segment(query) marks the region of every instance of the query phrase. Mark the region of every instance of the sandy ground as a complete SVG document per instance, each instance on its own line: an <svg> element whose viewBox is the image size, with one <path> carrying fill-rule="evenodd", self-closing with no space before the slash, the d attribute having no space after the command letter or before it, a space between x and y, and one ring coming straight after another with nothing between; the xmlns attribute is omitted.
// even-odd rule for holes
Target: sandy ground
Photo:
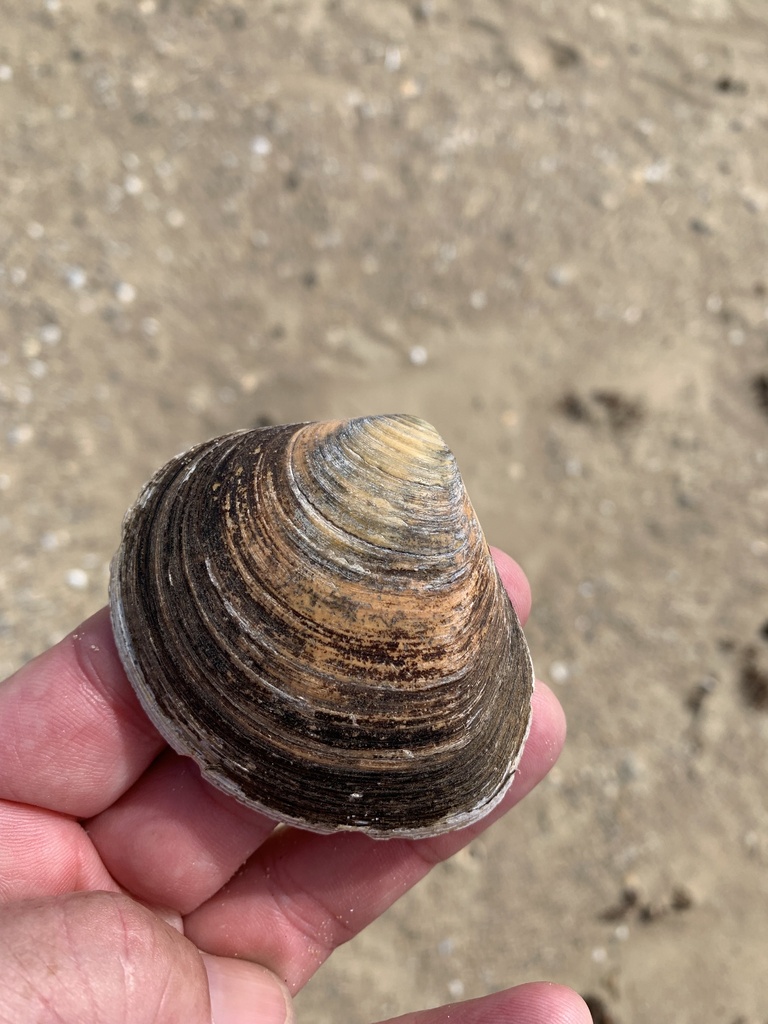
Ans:
<svg viewBox="0 0 768 1024"><path fill-rule="evenodd" d="M570 718L567 752L541 791L339 953L299 999L301 1020L363 1022L541 977L568 983L591 998L596 1021L755 1024L768 1022L768 482L768 12L764 0L424 0L417 2L142 0L0 2L0 667L8 672L105 602L108 563L125 509L153 468L192 442L244 425L383 411L409 411L432 421L454 449L490 540L515 554L530 575L536 604L528 632L539 675L553 684Z"/></svg>

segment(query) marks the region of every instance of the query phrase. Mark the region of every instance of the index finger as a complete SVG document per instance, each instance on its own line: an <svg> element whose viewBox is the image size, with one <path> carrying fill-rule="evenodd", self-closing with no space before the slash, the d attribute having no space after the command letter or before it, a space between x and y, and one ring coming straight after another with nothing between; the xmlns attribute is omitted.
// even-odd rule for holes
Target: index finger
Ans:
<svg viewBox="0 0 768 1024"><path fill-rule="evenodd" d="M530 614L532 601L530 586L527 578L519 564L502 550L491 546L490 550L503 584L514 607L521 624L524 626Z"/></svg>
<svg viewBox="0 0 768 1024"><path fill-rule="evenodd" d="M131 786L166 744L144 714L123 669L115 645L107 609L102 609L48 651L31 661L0 685L0 799L35 805L81 818L94 816L111 804Z"/></svg>

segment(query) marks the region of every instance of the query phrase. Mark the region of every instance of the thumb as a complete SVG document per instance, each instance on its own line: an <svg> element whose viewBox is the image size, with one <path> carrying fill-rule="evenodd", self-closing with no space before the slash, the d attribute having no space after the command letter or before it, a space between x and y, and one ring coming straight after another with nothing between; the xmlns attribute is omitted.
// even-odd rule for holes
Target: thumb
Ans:
<svg viewBox="0 0 768 1024"><path fill-rule="evenodd" d="M190 941L146 908L123 895L110 892L92 892L7 904L0 915L0 974L3 978L3 998L0 1007L0 1024L50 1024L179 1024L291 1024L290 997L279 980L264 968L246 962L202 955Z"/></svg>
<svg viewBox="0 0 768 1024"><path fill-rule="evenodd" d="M383 1024L501 1024L506 1021L518 1024L592 1024L592 1018L585 1002L579 995L563 986L546 983L528 983L483 997L395 1018Z"/></svg>
<svg viewBox="0 0 768 1024"><path fill-rule="evenodd" d="M211 1024L292 1024L293 1018L291 999L287 988L267 968L241 960L204 954L200 954L206 970L210 997L210 1014Z"/></svg>

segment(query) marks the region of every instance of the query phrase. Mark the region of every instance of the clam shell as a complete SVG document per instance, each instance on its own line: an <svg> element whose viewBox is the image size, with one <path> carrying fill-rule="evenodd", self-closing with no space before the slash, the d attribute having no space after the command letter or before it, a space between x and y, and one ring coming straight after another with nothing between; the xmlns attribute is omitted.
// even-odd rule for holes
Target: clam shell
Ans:
<svg viewBox="0 0 768 1024"><path fill-rule="evenodd" d="M407 415L260 428L219 437L173 459L152 478L125 517L121 546L113 559L110 588L112 621L122 661L145 711L172 748L193 758L212 785L276 819L316 831L361 830L375 837L436 835L472 823L495 807L511 783L529 727L533 673L523 631L499 578L452 453L431 425Z"/></svg>

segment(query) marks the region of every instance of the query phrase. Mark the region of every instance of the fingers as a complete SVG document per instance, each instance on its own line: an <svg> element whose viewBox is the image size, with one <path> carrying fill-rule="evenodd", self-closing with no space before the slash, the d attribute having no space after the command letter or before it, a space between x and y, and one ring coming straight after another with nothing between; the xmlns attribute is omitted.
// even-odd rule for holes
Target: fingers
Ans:
<svg viewBox="0 0 768 1024"><path fill-rule="evenodd" d="M484 997L452 1005L404 1015L390 1021L385 1024L592 1024L592 1018L583 999L573 991L562 986L544 983L531 983Z"/></svg>
<svg viewBox="0 0 768 1024"><path fill-rule="evenodd" d="M87 890L112 890L116 887L80 824L73 819L48 810L0 800L0 903Z"/></svg>
<svg viewBox="0 0 768 1024"><path fill-rule="evenodd" d="M491 547L490 550L502 581L523 626L530 615L531 605L531 593L528 581L521 567L509 556L498 548Z"/></svg>
<svg viewBox="0 0 768 1024"><path fill-rule="evenodd" d="M165 745L143 712L124 673L115 648L107 612L104 608L53 648L37 658L0 685L0 798L35 805L79 817L90 817L114 802L141 774Z"/></svg>
<svg viewBox="0 0 768 1024"><path fill-rule="evenodd" d="M188 940L149 911L125 897L114 893L90 893L8 905L0 918L0 960L3 964L3 993L0 1022L56 1020L60 1024L179 1024L240 1024L257 1021L261 1024L286 1024L292 1019L289 1000L281 983L266 971L253 965L202 957Z"/></svg>
<svg viewBox="0 0 768 1024"><path fill-rule="evenodd" d="M276 977L263 967L238 960L201 954L206 969L211 1005L211 1024L292 1024L294 1017L290 995Z"/></svg>
<svg viewBox="0 0 768 1024"><path fill-rule="evenodd" d="M110 873L125 889L149 904L171 907L183 914L189 913L217 891L224 884L275 828L275 821L250 810L216 790L204 780L192 761L167 750L120 800L87 824L88 833Z"/></svg>
<svg viewBox="0 0 768 1024"><path fill-rule="evenodd" d="M290 990L296 992L336 947L364 928L441 860L453 854L521 798L549 771L563 743L565 727L561 708L550 691L541 684L535 693L532 729L515 783L500 807L476 826L433 839L376 841L360 834L348 833L323 837L288 828L275 834L224 889L185 919L185 933L201 948L220 955L244 957L265 965L286 980Z"/></svg>

